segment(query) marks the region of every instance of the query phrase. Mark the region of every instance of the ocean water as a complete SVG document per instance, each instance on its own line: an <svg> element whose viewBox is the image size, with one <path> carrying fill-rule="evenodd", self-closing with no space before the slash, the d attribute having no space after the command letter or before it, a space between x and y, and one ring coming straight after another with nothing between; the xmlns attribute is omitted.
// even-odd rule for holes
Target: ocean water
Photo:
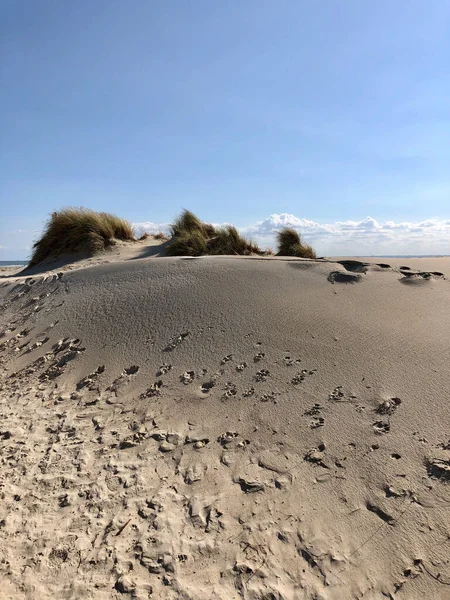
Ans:
<svg viewBox="0 0 450 600"><path fill-rule="evenodd" d="M17 260L15 261L0 261L0 268L5 267L15 267L26 266L28 263L28 261L23 261Z"/></svg>

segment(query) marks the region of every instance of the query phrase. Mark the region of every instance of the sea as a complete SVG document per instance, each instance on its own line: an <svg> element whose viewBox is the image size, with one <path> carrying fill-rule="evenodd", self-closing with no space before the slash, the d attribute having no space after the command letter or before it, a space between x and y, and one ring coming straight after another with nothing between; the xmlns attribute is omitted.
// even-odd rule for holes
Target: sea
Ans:
<svg viewBox="0 0 450 600"><path fill-rule="evenodd" d="M14 261L0 261L0 268L5 267L15 267L26 266L28 263L28 261L24 261L16 260Z"/></svg>

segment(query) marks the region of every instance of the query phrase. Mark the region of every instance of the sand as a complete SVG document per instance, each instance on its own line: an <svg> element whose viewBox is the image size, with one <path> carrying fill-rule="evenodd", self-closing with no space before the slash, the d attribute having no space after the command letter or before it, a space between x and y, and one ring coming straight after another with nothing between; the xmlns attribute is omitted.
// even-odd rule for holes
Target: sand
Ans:
<svg viewBox="0 0 450 600"><path fill-rule="evenodd" d="M129 250L28 275L0 278L0 494L0 597L7 599L100 599L121 598L257 600L442 599L450 597L450 354L449 283L450 259L428 259L426 271L411 260L401 265L369 266L320 261L209 257L193 259L153 257L157 252L144 246L136 256Z"/></svg>

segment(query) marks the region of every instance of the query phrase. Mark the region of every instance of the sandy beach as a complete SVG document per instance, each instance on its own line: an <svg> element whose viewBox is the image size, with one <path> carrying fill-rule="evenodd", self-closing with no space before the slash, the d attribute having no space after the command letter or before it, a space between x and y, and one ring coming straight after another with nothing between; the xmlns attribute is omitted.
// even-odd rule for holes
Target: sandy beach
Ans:
<svg viewBox="0 0 450 600"><path fill-rule="evenodd" d="M449 294L450 258L332 260L215 257L159 258L158 246L149 242L131 250L126 245L104 256L19 274L3 273L0 279L0 494L0 596L5 599L44 599L293 600L382 600L446 599L450 597L450 345Z"/></svg>

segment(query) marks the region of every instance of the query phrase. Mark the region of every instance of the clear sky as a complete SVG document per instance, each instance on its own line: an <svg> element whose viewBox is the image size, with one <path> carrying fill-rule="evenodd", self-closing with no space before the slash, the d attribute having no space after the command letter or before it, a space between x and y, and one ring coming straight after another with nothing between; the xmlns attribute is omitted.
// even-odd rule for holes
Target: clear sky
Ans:
<svg viewBox="0 0 450 600"><path fill-rule="evenodd" d="M0 0L0 120L0 260L25 258L48 212L68 204L115 212L135 222L166 223L184 206L211 222L232 222L259 236L258 223L294 221L305 234L324 227L349 233L343 246L317 239L321 252L362 253L361 236L351 231L389 230L388 238L375 251L415 253L421 231L433 232L426 245L432 253L450 253L450 2L446 0L320 0L194 0L130 0Z"/></svg>

